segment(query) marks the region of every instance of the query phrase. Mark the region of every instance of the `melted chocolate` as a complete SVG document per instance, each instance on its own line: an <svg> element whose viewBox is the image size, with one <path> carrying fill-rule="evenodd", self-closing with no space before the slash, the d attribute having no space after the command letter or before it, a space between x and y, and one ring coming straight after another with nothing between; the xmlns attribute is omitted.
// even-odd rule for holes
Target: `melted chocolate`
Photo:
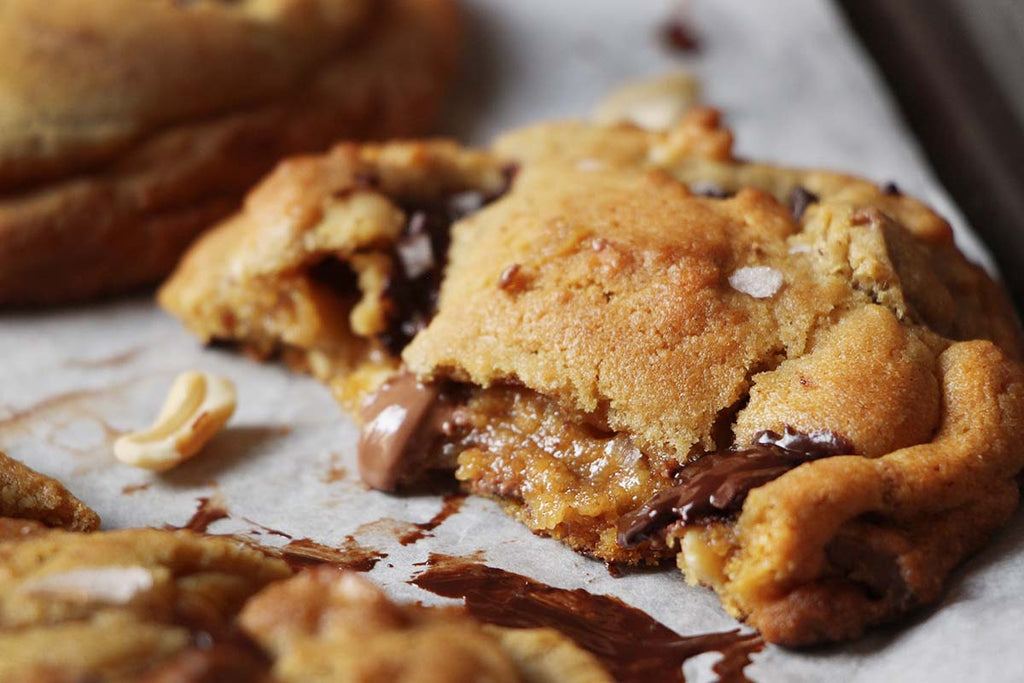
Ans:
<svg viewBox="0 0 1024 683"><path fill-rule="evenodd" d="M819 202L819 197L801 186L797 186L791 192L788 200L788 204L795 221L800 221L809 205Z"/></svg>
<svg viewBox="0 0 1024 683"><path fill-rule="evenodd" d="M704 652L721 651L723 658L711 668L724 681L746 681L742 671L764 644L756 633L742 634L739 630L682 637L643 612L613 597L593 594L580 589L571 590L555 588L520 575L467 560L431 554L430 568L412 580L413 584L441 596L464 599L468 612L481 621L511 628L553 627L597 657L616 680L621 682L684 681L683 662Z"/></svg>
<svg viewBox="0 0 1024 683"><path fill-rule="evenodd" d="M656 494L639 509L624 517L619 524L618 543L624 547L630 547L647 540L673 523L693 524L705 519L728 517L740 509L749 491L765 484L807 461L852 452L852 444L833 432L822 430L805 434L797 432L787 426L783 435L770 431L759 432L750 447L709 454L682 468L677 476L681 483Z"/></svg>
<svg viewBox="0 0 1024 683"><path fill-rule="evenodd" d="M441 510L426 522L414 524L414 528L398 537L398 542L404 546L413 544L426 537L452 515L459 511L465 499L465 494L451 494L444 496Z"/></svg>
<svg viewBox="0 0 1024 683"><path fill-rule="evenodd" d="M286 562L295 570L325 564L356 572L369 572L386 554L378 550L361 545L351 536L347 536L340 547L333 547L318 543L307 538L297 539L291 541L279 549L267 551L278 556Z"/></svg>
<svg viewBox="0 0 1024 683"><path fill-rule="evenodd" d="M402 207L408 218L395 248L392 272L385 289L385 295L390 304L387 329L380 337L382 344L396 357L415 335L427 325L436 312L443 269L446 263L452 225L502 196L508 189L507 185L495 194L471 190L452 194L434 202L407 202ZM506 175L510 183L515 170L509 170Z"/></svg>
<svg viewBox="0 0 1024 683"><path fill-rule="evenodd" d="M214 497L201 497L197 499L197 508L191 517L184 525L179 527L169 526L166 528L190 530L199 533L205 533L214 522L230 517L220 500Z"/></svg>
<svg viewBox="0 0 1024 683"><path fill-rule="evenodd" d="M402 480L419 472L440 438L453 434L456 427L456 407L450 396L440 385L420 383L412 373L404 371L390 379L377 391L361 411L363 424L358 445L358 459L360 475L365 483L374 488L387 491L394 490Z"/></svg>

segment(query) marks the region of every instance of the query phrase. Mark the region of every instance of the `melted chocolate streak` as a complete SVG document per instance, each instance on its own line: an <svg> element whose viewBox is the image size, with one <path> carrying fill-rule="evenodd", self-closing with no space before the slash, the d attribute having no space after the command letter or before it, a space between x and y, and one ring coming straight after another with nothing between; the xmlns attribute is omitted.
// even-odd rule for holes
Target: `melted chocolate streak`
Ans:
<svg viewBox="0 0 1024 683"><path fill-rule="evenodd" d="M295 539L290 535L247 520L251 524L258 526L267 533L291 540L281 548L258 546L262 551L286 561L293 570L323 564L328 564L344 569L356 572L367 572L373 569L379 561L388 555L384 552L361 545L352 535L346 536L341 546L335 547L324 545L307 538ZM200 497L196 511L183 526L165 525L165 528L189 530L198 533L207 533L209 528L214 522L231 517L228 511L215 499L208 497ZM249 539L239 538L243 543L253 543ZM457 509L457 505L447 515L454 513ZM429 525L433 520L424 524Z"/></svg>
<svg viewBox="0 0 1024 683"><path fill-rule="evenodd" d="M613 597L593 594L581 589L570 590L556 588L514 573L457 558L432 553L429 568L410 582L440 596L464 599L468 612L481 621L511 628L555 628L598 658L618 682L658 681L684 682L683 662L700 654L716 651L724 656L711 669L725 682L749 681L743 673L753 654L764 648L764 642L757 633L742 634L739 630L690 636L680 636L641 611Z"/></svg>
<svg viewBox="0 0 1024 683"><path fill-rule="evenodd" d="M443 497L442 509L426 522L415 524L412 530L402 535L398 539L399 545L406 546L413 544L426 537L452 515L459 511L466 497L465 494L450 494Z"/></svg>
<svg viewBox="0 0 1024 683"><path fill-rule="evenodd" d="M505 185L495 193L487 193L472 190L455 193L436 201L408 203L402 206L408 217L394 255L394 266L384 292L393 305L387 330L381 336L381 341L388 350L397 356L415 335L428 324L436 311L442 274L446 264L452 224L479 210L503 196L509 190L517 169L511 166L505 169Z"/></svg>
<svg viewBox="0 0 1024 683"><path fill-rule="evenodd" d="M619 526L618 543L624 547L630 547L650 539L676 521L689 524L716 517L728 517L739 510L750 490L762 486L801 464L815 459L853 452L853 447L847 440L831 431L824 430L803 434L786 426L783 436L771 431L758 432L752 445L746 448L708 454L683 468L677 476L681 483L657 493L641 508L623 517Z"/></svg>

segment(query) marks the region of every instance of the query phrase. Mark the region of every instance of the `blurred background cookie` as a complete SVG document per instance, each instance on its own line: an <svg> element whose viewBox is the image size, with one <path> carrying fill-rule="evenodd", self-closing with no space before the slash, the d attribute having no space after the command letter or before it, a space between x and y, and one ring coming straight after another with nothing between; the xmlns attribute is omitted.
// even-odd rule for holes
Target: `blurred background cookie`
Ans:
<svg viewBox="0 0 1024 683"><path fill-rule="evenodd" d="M223 2L211 0L57 0L48 3L14 0L0 7L0 95L6 104L0 111L0 305L51 304L81 300L154 282L167 273L196 234L237 207L245 190L282 156L321 149L338 139L407 136L426 131L435 117L457 53L459 23L453 0L262 0Z"/></svg>

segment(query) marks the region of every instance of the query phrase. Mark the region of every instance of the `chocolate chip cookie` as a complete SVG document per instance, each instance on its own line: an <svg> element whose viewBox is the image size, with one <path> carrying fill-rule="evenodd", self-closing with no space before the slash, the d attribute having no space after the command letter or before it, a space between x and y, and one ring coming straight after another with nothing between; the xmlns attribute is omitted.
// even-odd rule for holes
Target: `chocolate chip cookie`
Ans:
<svg viewBox="0 0 1024 683"><path fill-rule="evenodd" d="M77 301L154 282L169 272L186 246L201 231L235 210L246 190L285 155L324 149L339 139L407 136L424 132L434 119L457 54L460 23L452 0L282 0L278 2L200 0L191 2L116 0L16 0L0 6L0 59L6 66L0 80L5 105L0 115L0 306Z"/></svg>
<svg viewBox="0 0 1024 683"><path fill-rule="evenodd" d="M856 637L867 628L937 599L949 572L1015 510L1024 455L1015 445L1024 431L1024 377L1021 330L1001 288L957 251L949 225L922 202L856 177L745 162L732 156L732 137L712 110L699 110L665 133L573 122L541 125L504 136L488 153L445 152L491 170L488 181L462 184L490 197L452 224L436 313L410 341L389 346L370 383L359 379L361 364L332 363L316 373L348 388L338 393L350 408L363 391L380 386L361 410L360 466L368 484L391 491L434 469L451 470L465 488L497 499L528 527L609 562L657 562L673 556L690 581L714 587L729 612L752 623L771 641L794 645ZM235 252L234 262L273 260L240 228L223 227L195 252L164 293L164 302L208 339L217 327L176 302L191 283L247 278L214 254ZM328 303L311 320L340 320L336 328L275 322L267 348L288 348L288 334L321 329L342 348L352 348L355 304ZM396 237L378 242L382 261L399 264L409 212L357 223L366 235L390 229ZM348 277L347 296L353 302L379 299L383 310L402 310L396 292L361 277ZM289 311L308 310L310 270L295 266L301 285L276 292L268 301L298 301ZM226 318L260 319L260 338L273 315L250 316L245 295L217 311ZM501 168L516 168L510 187L501 192ZM204 299L227 301L216 287L203 286ZM289 253L318 239L291 237ZM277 208L283 235L296 222ZM367 215L349 209L338 215L339 222ZM386 377L400 350L404 368Z"/></svg>
<svg viewBox="0 0 1024 683"><path fill-rule="evenodd" d="M613 680L595 658L552 629L510 629L480 624L460 608L434 608L392 603L376 586L357 575L328 567L318 567L267 588L247 603L239 618L242 628L274 656L274 680L303 682L340 680L456 683L461 681L598 683Z"/></svg>

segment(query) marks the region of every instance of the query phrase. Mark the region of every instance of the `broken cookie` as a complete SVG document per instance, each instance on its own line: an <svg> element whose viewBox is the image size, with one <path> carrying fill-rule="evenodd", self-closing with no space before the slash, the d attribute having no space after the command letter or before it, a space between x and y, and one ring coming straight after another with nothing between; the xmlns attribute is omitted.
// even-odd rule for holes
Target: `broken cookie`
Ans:
<svg viewBox="0 0 1024 683"><path fill-rule="evenodd" d="M1024 431L1024 376L1020 328L1001 288L957 251L949 225L922 203L851 176L749 163L732 157L732 137L711 110L697 110L667 132L569 122L543 125L510 133L485 154L436 145L341 148L325 160L301 161L302 182L273 177L254 195L246 212L199 244L163 294L163 302L208 340L222 335L251 349L281 350L332 383L363 423L359 460L365 481L384 490L400 488L432 469L452 470L465 488L497 499L528 527L609 562L655 562L674 556L689 580L713 587L731 613L752 623L771 641L793 645L845 639L938 598L947 574L1013 513L1024 456L1015 445ZM402 162L416 182L488 196L452 224L436 313L424 328L389 346L388 289L358 263L366 249L345 241L332 247L358 276L338 278L345 296L320 296L313 266L325 259L321 234L354 236L356 228L322 230L329 190L306 193L296 188L354 186L357 159L415 149L409 159L448 159L434 168ZM378 217L356 223L377 237L379 262L399 264L394 247L409 233L410 211L395 211L397 185L367 191ZM275 185L301 199L295 205L255 202ZM451 160L471 160L476 172L449 186ZM251 289L259 263L276 263L266 289ZM365 215L346 205L339 222ZM519 169L506 189L501 168ZM251 227L257 215L280 230Z"/></svg>

